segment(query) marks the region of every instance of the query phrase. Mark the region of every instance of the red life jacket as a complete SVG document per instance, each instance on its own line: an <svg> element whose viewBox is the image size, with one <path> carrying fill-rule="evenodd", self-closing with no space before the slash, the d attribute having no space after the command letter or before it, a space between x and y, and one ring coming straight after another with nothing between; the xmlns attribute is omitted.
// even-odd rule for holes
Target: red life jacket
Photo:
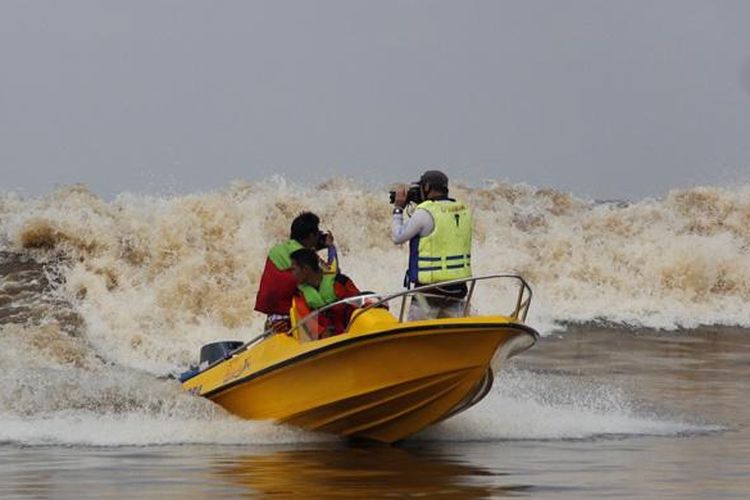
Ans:
<svg viewBox="0 0 750 500"><path fill-rule="evenodd" d="M291 300L296 288L297 284L290 270L279 270L270 259L267 259L260 283L259 289L256 297L255 310L267 314L288 314L291 306Z"/></svg>
<svg viewBox="0 0 750 500"><path fill-rule="evenodd" d="M292 297L297 289L297 284L291 272L291 253L298 249L303 248L300 243L293 239L276 245L269 251L256 297L255 310L269 315L273 314L288 315L292 304ZM321 266L326 274L334 274L338 272L338 260L335 247L330 247L328 251L328 262L321 261Z"/></svg>
<svg viewBox="0 0 750 500"><path fill-rule="evenodd" d="M290 254L303 246L295 240L289 240L273 247L269 252L261 279L256 299L255 310L267 314L280 314L287 315L291 306L292 298L296 289L297 284L291 272L291 261Z"/></svg>

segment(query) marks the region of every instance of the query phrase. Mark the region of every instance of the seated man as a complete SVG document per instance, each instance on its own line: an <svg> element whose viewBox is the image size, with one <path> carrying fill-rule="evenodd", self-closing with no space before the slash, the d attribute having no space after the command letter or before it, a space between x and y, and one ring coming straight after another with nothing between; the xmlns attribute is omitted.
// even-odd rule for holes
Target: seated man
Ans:
<svg viewBox="0 0 750 500"><path fill-rule="evenodd" d="M302 248L291 253L292 273L297 281L298 286L292 301L292 311L298 321L308 315L311 311L322 308L339 300L359 295L360 291L348 277L342 274L324 274L320 266L317 254L312 249ZM347 327L353 308L345 304L341 304L318 315L315 324L302 326L305 332L314 340L342 333Z"/></svg>
<svg viewBox="0 0 750 500"><path fill-rule="evenodd" d="M330 233L322 233L319 229L319 218L311 212L303 212L294 219L291 226L290 239L276 245L269 251L256 299L255 310L266 314L267 318L265 326L265 331L284 332L290 330L289 313L293 296L297 287L297 282L291 272L291 260L290 256L293 251L304 248L315 249L328 248L328 262L324 263L324 272L336 273L338 264L333 238Z"/></svg>

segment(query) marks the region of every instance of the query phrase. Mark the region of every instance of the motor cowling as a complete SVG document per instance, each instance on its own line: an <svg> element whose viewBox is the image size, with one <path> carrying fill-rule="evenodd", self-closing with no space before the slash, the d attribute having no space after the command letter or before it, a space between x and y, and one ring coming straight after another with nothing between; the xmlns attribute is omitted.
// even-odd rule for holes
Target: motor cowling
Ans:
<svg viewBox="0 0 750 500"><path fill-rule="evenodd" d="M241 347L244 343L240 341L219 341L202 346L200 353L200 366L212 365L214 362L228 358L231 352Z"/></svg>

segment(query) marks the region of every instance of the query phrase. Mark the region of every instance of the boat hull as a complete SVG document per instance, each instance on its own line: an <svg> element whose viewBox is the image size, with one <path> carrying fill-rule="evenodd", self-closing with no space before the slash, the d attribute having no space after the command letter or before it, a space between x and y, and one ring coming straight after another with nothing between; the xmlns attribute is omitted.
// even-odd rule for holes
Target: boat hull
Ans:
<svg viewBox="0 0 750 500"><path fill-rule="evenodd" d="M499 367L505 359L533 345L538 335L532 328L501 318L480 321L436 320L409 324L376 332L346 334L321 341L308 343L302 351L289 351L290 355L275 363L264 365L263 358L285 350L282 345L295 340L280 334L265 341L264 349L251 349L213 367L185 383L187 388L214 401L236 415L249 419L273 420L312 430L328 432L342 436L364 438L390 443L407 437L478 402L490 388L492 378L490 366Z"/></svg>

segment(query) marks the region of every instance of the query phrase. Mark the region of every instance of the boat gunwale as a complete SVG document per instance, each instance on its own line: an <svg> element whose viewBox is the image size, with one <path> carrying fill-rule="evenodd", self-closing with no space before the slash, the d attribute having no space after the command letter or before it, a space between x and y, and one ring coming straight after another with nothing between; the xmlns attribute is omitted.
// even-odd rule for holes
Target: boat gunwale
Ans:
<svg viewBox="0 0 750 500"><path fill-rule="evenodd" d="M522 323L509 322L505 323L489 323L485 322L479 323L457 323L453 323L408 326L399 328L394 328L383 331L366 334L361 334L316 348L286 359L239 378L226 383L199 395L207 398L211 398L252 380L297 362L323 354L336 349L350 346L357 343L394 335L398 335L423 330L443 330L454 329L458 330L470 328L477 329L486 329L507 328L519 330L524 333L532 335L535 344L541 337L536 330ZM203 372L199 373L196 377L220 366L232 358L228 358L210 367Z"/></svg>

